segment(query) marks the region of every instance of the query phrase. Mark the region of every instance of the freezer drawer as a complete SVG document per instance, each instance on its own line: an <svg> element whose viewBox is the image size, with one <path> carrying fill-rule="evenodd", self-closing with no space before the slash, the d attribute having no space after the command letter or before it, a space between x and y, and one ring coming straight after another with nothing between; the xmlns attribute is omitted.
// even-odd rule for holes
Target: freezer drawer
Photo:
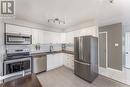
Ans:
<svg viewBox="0 0 130 87"><path fill-rule="evenodd" d="M81 78L90 82L91 82L91 71L90 73L91 68L89 64L85 64L80 62L75 61L74 64L74 73Z"/></svg>
<svg viewBox="0 0 130 87"><path fill-rule="evenodd" d="M76 75L85 80L91 83L98 75L98 72L93 69L93 65L86 63L80 62L76 60L75 59L74 66L74 71L75 75Z"/></svg>

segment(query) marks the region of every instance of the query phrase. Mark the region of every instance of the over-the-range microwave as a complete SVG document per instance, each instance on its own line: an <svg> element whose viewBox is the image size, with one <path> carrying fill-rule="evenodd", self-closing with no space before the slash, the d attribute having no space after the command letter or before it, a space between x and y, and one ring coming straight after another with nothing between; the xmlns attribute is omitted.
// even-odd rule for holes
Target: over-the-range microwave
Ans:
<svg viewBox="0 0 130 87"><path fill-rule="evenodd" d="M30 45L32 42L32 36L30 35L21 34L11 33L5 33L5 44L8 45Z"/></svg>

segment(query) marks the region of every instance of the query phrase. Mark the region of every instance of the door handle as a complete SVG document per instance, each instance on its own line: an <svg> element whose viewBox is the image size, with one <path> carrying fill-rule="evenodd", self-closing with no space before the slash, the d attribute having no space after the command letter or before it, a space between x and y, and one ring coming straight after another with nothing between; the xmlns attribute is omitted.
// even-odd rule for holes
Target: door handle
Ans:
<svg viewBox="0 0 130 87"><path fill-rule="evenodd" d="M83 65L91 66L89 65L91 64L81 62L76 60L74 60L74 61Z"/></svg>
<svg viewBox="0 0 130 87"><path fill-rule="evenodd" d="M127 51L126 54L129 54Z"/></svg>

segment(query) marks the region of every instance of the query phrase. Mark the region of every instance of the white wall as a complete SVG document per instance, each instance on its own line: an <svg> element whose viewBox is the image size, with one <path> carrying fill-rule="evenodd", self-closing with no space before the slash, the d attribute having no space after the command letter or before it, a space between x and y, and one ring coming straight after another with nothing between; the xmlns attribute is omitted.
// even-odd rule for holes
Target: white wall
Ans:
<svg viewBox="0 0 130 87"><path fill-rule="evenodd" d="M66 28L68 29L64 29L64 32L69 32L78 30L90 27L94 26L98 26L97 23L98 22L94 19L93 19L79 23L75 25L71 25L73 26Z"/></svg>
<svg viewBox="0 0 130 87"><path fill-rule="evenodd" d="M2 56L4 52L4 29L3 28L4 26L1 19L0 20L0 75L3 75L3 56Z"/></svg>

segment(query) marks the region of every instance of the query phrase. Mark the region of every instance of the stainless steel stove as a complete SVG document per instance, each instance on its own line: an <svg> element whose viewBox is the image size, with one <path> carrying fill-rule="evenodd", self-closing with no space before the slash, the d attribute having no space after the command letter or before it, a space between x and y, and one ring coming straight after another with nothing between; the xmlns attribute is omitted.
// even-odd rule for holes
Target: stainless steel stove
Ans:
<svg viewBox="0 0 130 87"><path fill-rule="evenodd" d="M6 56L4 60L4 75L13 74L20 72L23 72L24 70L25 74L25 75L30 74L31 74L32 70L32 63L31 65L32 61L31 62L32 59L31 58L29 49L28 48L26 49L10 49L6 50ZM16 75L15 79L16 77L20 77ZM11 78L11 80L13 79L15 78Z"/></svg>

